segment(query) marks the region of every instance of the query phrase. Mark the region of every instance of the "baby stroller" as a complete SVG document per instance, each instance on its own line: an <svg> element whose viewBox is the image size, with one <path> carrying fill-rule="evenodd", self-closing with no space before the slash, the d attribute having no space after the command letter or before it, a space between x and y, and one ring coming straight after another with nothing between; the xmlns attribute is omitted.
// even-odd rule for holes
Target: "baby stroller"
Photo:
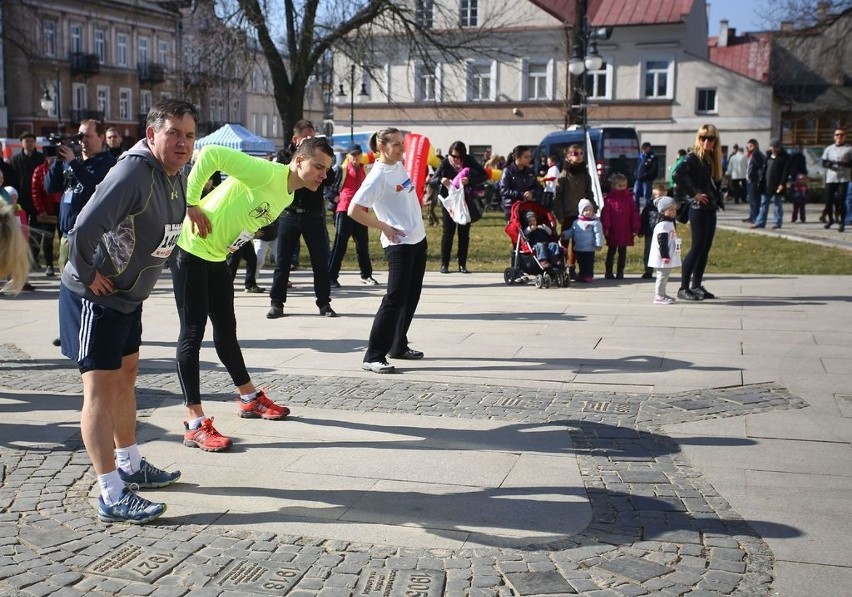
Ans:
<svg viewBox="0 0 852 597"><path fill-rule="evenodd" d="M565 267L564 249L560 246L560 253L558 257L553 259L548 269L543 268L524 232L525 224L523 214L529 211L535 212L537 221L550 227L553 232L550 241L558 241L557 226L555 218L551 212L541 204L529 201L523 201L513 204L509 222L505 228L506 233L513 243L512 265L504 271L504 281L507 285L528 283L531 275L537 288L548 288L553 285L559 287L568 287L570 282Z"/></svg>

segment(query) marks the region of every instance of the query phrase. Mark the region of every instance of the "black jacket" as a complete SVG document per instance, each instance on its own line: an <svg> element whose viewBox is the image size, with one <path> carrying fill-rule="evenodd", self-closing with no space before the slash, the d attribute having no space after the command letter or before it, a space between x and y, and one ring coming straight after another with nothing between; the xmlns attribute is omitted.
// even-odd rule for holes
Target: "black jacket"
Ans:
<svg viewBox="0 0 852 597"><path fill-rule="evenodd" d="M640 163L636 173L636 177L639 182L651 182L655 180L658 172L657 159L653 152L646 154L643 153L640 157Z"/></svg>
<svg viewBox="0 0 852 597"><path fill-rule="evenodd" d="M783 148L777 153L768 153L762 179L762 185L765 190L764 192L770 195L784 194L789 179L790 169L790 156ZM781 191L777 192L779 187L783 187Z"/></svg>
<svg viewBox="0 0 852 597"><path fill-rule="evenodd" d="M448 189L441 184L441 179L446 178L452 181L458 173L450 162L448 157L445 157L428 183L442 196L446 197L448 193ZM463 160L462 168L466 167L470 169L468 177L469 179L468 187L474 189L486 182L488 178L487 174L482 166L470 155L466 155Z"/></svg>
<svg viewBox="0 0 852 597"><path fill-rule="evenodd" d="M60 205L59 230L65 235L74 227L78 215L93 194L97 186L105 177L109 171L116 163L115 157L105 149L84 161L77 158L66 164L62 159L56 159L50 168L45 178L45 190L50 193L63 193Z"/></svg>
<svg viewBox="0 0 852 597"><path fill-rule="evenodd" d="M713 180L712 176L713 168L711 163L701 159L694 153L690 153L683 162L675 171L673 176L678 193L690 198L703 193L712 199L705 206L693 201L690 207L697 209L715 210L724 208L718 182Z"/></svg>

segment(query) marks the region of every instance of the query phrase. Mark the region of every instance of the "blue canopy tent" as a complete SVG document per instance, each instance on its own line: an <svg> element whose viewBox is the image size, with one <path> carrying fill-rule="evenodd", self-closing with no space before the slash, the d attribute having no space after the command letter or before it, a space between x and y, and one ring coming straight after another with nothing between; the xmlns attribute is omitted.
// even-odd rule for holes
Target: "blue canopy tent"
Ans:
<svg viewBox="0 0 852 597"><path fill-rule="evenodd" d="M210 134L195 141L195 148L200 148L206 145L219 145L239 150L251 155L260 156L265 156L276 151L274 142L254 134L239 124L226 124Z"/></svg>

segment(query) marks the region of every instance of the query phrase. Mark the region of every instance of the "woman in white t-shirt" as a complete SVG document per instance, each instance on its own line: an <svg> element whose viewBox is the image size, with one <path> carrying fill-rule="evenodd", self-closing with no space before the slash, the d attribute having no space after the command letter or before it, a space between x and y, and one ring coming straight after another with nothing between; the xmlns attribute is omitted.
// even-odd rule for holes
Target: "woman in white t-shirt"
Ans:
<svg viewBox="0 0 852 597"><path fill-rule="evenodd" d="M398 129L389 127L380 130L371 137L369 146L378 156L375 164L352 199L347 213L355 222L381 230L381 241L389 266L387 292L374 319L362 368L377 373L391 373L396 369L386 361L388 356L395 359L415 360L423 358L423 353L412 349L408 343L407 333L419 302L427 257L427 243L420 202L412 183L402 164L404 152L403 135Z"/></svg>

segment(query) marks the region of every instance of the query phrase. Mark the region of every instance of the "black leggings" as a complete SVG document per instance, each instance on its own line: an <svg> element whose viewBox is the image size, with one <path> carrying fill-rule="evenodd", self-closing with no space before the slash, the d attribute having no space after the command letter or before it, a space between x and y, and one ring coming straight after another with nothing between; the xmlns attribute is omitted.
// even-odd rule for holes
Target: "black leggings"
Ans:
<svg viewBox="0 0 852 597"><path fill-rule="evenodd" d="M691 247L689 252L683 260L681 289L697 288L701 285L715 234L717 222L717 215L715 210L689 208L689 221L691 228Z"/></svg>
<svg viewBox="0 0 852 597"><path fill-rule="evenodd" d="M201 403L199 355L208 316L212 322L214 346L221 361L229 372L235 386L245 385L250 380L236 335L236 320L234 310L234 285L227 262L210 262L186 252L178 246L171 271L180 326L176 355L178 376L184 396L184 402L187 406Z"/></svg>
<svg viewBox="0 0 852 597"><path fill-rule="evenodd" d="M606 273L612 273L613 265L617 251L617 273L622 276L626 265L626 255L627 247L625 246L620 247L612 246L608 246L605 261Z"/></svg>

